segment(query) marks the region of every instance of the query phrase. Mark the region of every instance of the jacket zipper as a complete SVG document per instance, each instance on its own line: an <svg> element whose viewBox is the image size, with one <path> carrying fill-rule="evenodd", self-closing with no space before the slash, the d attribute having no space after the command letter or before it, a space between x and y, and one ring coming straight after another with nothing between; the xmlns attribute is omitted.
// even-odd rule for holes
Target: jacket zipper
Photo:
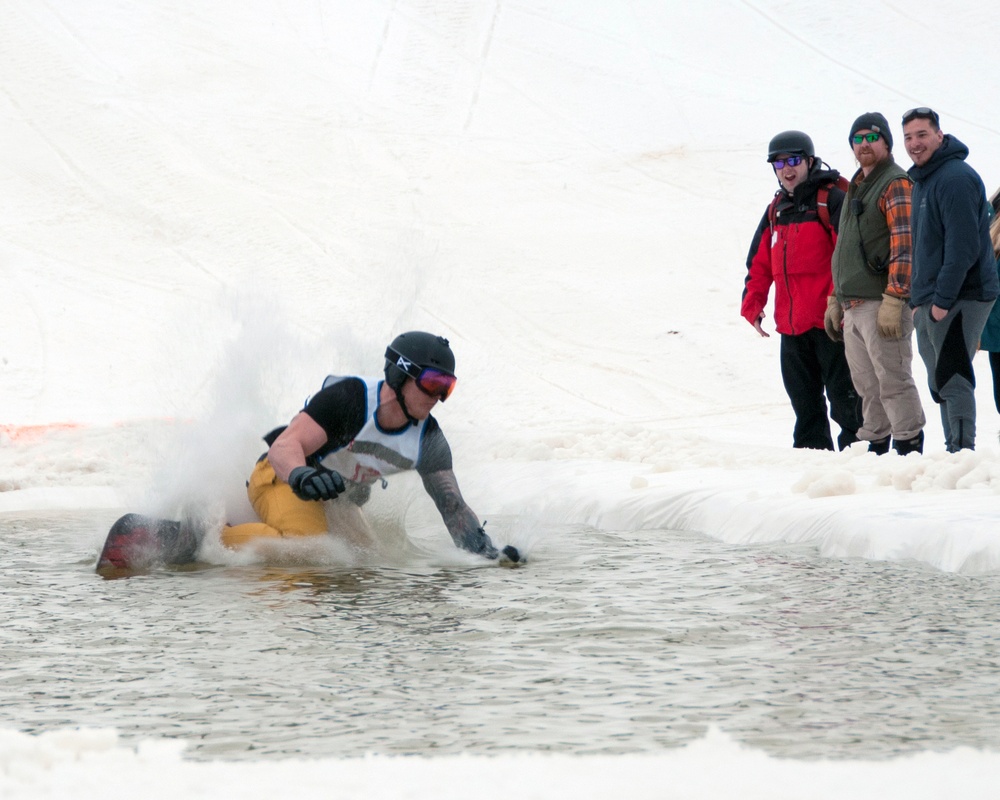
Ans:
<svg viewBox="0 0 1000 800"><path fill-rule="evenodd" d="M782 244L782 268L785 286L789 304L788 309L788 322L792 335L796 335L793 320L794 316L793 311L794 300L793 299L787 272L787 258L788 226L786 226L786 235L783 239Z"/></svg>

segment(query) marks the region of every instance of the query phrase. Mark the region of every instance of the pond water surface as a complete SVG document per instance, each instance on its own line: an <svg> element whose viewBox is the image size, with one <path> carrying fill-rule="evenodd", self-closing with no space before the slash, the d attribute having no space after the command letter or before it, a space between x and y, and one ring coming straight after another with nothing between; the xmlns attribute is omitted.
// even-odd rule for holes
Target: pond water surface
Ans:
<svg viewBox="0 0 1000 800"><path fill-rule="evenodd" d="M0 518L2 644L0 726L32 733L77 726L117 729L124 740L172 736L188 741L187 757L229 759L397 754L490 753L525 750L585 754L653 752L691 742L713 724L746 743L783 757L878 758L922 750L1000 747L1000 576L946 575L913 565L819 558L811 549L743 547L670 531L608 532L577 528L546 531L529 551L530 563L518 568L447 566L339 567L215 566L107 580L94 574L94 532L111 523L104 514L85 513Z"/></svg>

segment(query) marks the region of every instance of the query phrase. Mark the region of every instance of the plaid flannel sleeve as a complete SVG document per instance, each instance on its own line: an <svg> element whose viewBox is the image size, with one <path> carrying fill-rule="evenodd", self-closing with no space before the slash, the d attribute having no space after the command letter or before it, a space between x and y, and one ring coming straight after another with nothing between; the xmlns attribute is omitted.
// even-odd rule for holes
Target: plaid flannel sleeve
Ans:
<svg viewBox="0 0 1000 800"><path fill-rule="evenodd" d="M902 298L908 298L910 294L912 267L912 239L910 223L911 211L911 183L905 178L896 178L889 184L879 201L880 210L884 213L890 232L890 248L887 293Z"/></svg>

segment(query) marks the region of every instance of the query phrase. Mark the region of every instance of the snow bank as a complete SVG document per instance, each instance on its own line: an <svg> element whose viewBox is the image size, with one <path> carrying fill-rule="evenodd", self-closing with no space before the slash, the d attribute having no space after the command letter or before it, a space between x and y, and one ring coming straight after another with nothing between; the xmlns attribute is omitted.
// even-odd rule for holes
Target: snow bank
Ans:
<svg viewBox="0 0 1000 800"><path fill-rule="evenodd" d="M622 795L637 800L711 800L737 796L745 800L824 800L905 798L909 800L932 800L960 796L969 800L992 799L1000 772L1000 756L963 748L947 753L925 753L883 762L801 762L777 759L741 745L714 728L705 737L679 749L654 755L576 757L534 754L425 758L370 756L363 759L237 763L184 761L181 741L145 741L133 747L119 743L113 730L56 731L35 736L0 729L0 793L7 800L47 797L131 799L139 792L145 800L218 797L220 792L240 800L271 800L294 789L295 796L374 800L382 798L433 798L444 800L531 798L603 799Z"/></svg>

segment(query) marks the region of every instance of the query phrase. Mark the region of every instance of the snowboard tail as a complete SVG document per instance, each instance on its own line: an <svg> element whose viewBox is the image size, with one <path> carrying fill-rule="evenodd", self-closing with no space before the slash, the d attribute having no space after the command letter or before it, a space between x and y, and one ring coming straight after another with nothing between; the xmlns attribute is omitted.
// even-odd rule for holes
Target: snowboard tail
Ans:
<svg viewBox="0 0 1000 800"><path fill-rule="evenodd" d="M192 527L173 520L167 520L131 513L123 516L112 525L96 565L96 572L106 578L146 571L159 566L188 564L194 561L201 537Z"/></svg>

